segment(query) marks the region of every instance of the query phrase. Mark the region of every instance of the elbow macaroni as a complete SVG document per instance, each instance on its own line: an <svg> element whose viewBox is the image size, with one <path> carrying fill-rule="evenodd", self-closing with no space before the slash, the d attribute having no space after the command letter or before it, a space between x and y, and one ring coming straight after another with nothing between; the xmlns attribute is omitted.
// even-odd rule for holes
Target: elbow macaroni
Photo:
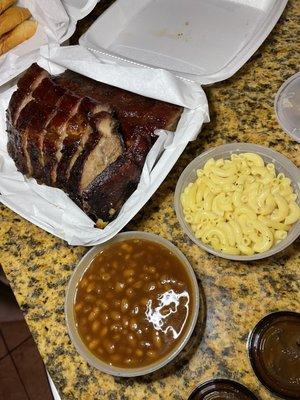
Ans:
<svg viewBox="0 0 300 400"><path fill-rule="evenodd" d="M190 225L197 238L210 245L216 250L231 254L237 254L250 255L267 251L286 237L291 225L300 220L300 208L296 202L297 196L293 191L290 180L282 173L276 174L274 163L265 164L263 159L258 155L253 153L232 154L231 160L220 159L216 160L212 158L207 161L203 168L197 171L197 178L195 182L188 185L181 194L181 202L185 219Z"/></svg>

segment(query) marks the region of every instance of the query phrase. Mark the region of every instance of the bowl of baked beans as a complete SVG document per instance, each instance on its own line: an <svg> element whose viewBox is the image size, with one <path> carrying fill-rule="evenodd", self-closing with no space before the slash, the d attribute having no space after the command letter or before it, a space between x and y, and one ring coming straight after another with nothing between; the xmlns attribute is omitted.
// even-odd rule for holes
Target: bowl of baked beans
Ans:
<svg viewBox="0 0 300 400"><path fill-rule="evenodd" d="M178 355L188 342L196 324L199 311L199 289L194 272L189 262L179 249L170 242L157 235L143 232L126 232L118 235L109 242L93 247L79 262L69 282L66 294L65 309L66 321L70 337L80 355L91 365L103 372L116 376L132 377L150 373L166 365Z"/></svg>

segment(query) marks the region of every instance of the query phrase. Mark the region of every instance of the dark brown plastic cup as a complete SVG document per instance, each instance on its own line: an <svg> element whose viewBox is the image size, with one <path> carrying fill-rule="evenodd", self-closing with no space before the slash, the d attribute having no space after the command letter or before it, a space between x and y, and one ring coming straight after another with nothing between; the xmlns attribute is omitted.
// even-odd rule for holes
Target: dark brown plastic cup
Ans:
<svg viewBox="0 0 300 400"><path fill-rule="evenodd" d="M187 400L258 400L258 398L247 388L243 385L235 381L227 379L214 379L205 382L198 386L191 394Z"/></svg>
<svg viewBox="0 0 300 400"><path fill-rule="evenodd" d="M288 311L282 311L269 314L259 321L250 334L248 340L248 350L250 359L254 372L262 384L273 394L281 397L286 400L300 400L300 313Z"/></svg>

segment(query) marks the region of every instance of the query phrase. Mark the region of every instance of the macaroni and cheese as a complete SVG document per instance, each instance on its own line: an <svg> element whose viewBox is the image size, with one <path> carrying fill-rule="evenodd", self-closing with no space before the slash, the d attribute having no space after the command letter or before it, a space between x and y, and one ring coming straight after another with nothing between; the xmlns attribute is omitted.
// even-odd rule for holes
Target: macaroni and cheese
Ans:
<svg viewBox="0 0 300 400"><path fill-rule="evenodd" d="M257 154L251 153L232 154L231 159L209 159L202 169L197 170L197 180L186 187L181 195L181 202L185 219L190 225L196 237L216 250L231 254L254 255L252 254L265 252L285 238L291 226L300 219L300 208L296 202L297 196L293 191L291 180L282 173L276 174L274 163L265 164L263 159Z"/></svg>

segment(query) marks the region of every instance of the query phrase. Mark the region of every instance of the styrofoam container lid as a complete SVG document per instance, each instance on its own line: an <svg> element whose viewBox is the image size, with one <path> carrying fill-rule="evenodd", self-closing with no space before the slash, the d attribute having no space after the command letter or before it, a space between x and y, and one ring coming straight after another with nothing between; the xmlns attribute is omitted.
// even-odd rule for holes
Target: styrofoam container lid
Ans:
<svg viewBox="0 0 300 400"><path fill-rule="evenodd" d="M270 33L287 4L287 0L135 0L118 0L103 13L80 39L80 44L99 53L101 57L113 63L139 65L166 69L178 75L203 84L209 84L229 78L249 59Z"/></svg>
<svg viewBox="0 0 300 400"><path fill-rule="evenodd" d="M282 85L277 93L275 100L275 109L278 121L281 126L285 132L289 134L292 138L298 142L300 142L300 71L286 80Z"/></svg>

